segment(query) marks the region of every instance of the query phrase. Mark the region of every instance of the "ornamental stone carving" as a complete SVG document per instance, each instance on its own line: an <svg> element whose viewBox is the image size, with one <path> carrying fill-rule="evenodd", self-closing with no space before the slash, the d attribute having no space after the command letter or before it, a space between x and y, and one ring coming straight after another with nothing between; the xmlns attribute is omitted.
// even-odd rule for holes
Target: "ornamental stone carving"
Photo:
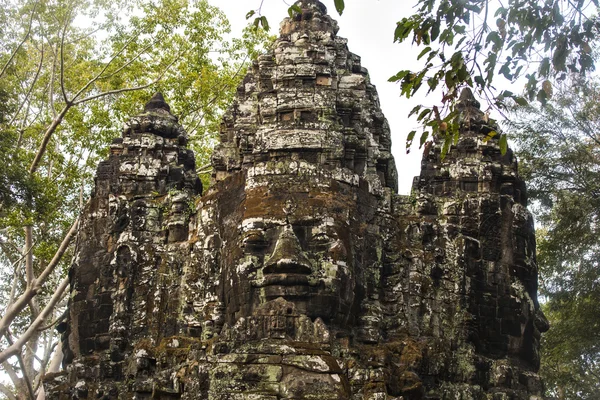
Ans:
<svg viewBox="0 0 600 400"><path fill-rule="evenodd" d="M526 191L511 151L502 156L496 140L483 140L490 130L471 91L465 90L460 98L461 138L442 161L437 142L427 150L410 196L397 195L397 172L391 152L390 129L379 107L377 93L359 57L349 52L345 40L337 36L337 25L318 0L300 0L301 13L285 19L273 48L253 63L223 121L213 160L212 185L203 193L185 133L160 94L154 95L143 112L126 124L122 137L114 140L109 159L99 165L94 191L83 217L76 260L70 272L71 290L68 321L63 328L64 371L45 377L49 399L323 399L338 400L395 399L542 399L542 385L538 376L540 334L549 328L537 302L537 272L533 220L528 212Z"/></svg>

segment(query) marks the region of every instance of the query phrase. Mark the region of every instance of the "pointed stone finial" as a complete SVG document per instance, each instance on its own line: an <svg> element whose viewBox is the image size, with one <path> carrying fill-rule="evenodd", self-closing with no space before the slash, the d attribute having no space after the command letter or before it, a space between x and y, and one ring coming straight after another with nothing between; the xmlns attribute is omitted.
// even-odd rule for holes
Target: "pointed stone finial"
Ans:
<svg viewBox="0 0 600 400"><path fill-rule="evenodd" d="M466 87L462 91L459 97L458 103L458 107L467 107L480 109L480 102L476 100L470 88Z"/></svg>
<svg viewBox="0 0 600 400"><path fill-rule="evenodd" d="M325 5L321 2L317 0L299 0L296 4L302 9L316 9L321 12L320 13L324 15L327 14L327 9Z"/></svg>
<svg viewBox="0 0 600 400"><path fill-rule="evenodd" d="M166 102L162 94L163 93L157 92L148 102L145 106L144 109L147 113L149 111L160 110L164 110L170 113L170 107Z"/></svg>

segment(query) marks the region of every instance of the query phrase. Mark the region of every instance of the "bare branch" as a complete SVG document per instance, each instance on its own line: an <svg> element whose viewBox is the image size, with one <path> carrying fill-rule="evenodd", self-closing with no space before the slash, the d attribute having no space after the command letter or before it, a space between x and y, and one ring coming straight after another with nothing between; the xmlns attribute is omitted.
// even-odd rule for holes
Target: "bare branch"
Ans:
<svg viewBox="0 0 600 400"><path fill-rule="evenodd" d="M133 40L137 38L137 36L133 35L132 36L119 51L117 51L105 65L103 69L91 79L77 92L73 98L74 103L78 97L94 83L98 80L107 69L110 65L129 45Z"/></svg>
<svg viewBox="0 0 600 400"><path fill-rule="evenodd" d="M58 340L54 355L47 369L47 373L54 373L59 371L63 359L62 342Z"/></svg>
<svg viewBox="0 0 600 400"><path fill-rule="evenodd" d="M0 72L0 79L6 71L6 70L20 49L30 36L32 28L32 24L38 3L39 2L36 2L33 7L32 12L30 17L27 31L23 39L19 44L15 50L11 55L9 59L3 67L1 71Z"/></svg>
<svg viewBox="0 0 600 400"><path fill-rule="evenodd" d="M39 331L44 331L49 329L56 325L62 321L67 318L68 310L65 310L62 314L50 323L46 325L39 328ZM59 302L63 300L62 297Z"/></svg>
<svg viewBox="0 0 600 400"><path fill-rule="evenodd" d="M25 364L23 360L20 347L14 353L13 355L16 355L21 368L21 372L23 376L23 380L28 390L29 398L33 400L34 396L33 388L30 380L26 371ZM9 348L14 345L11 338L11 335L8 331L5 335L7 340L10 345ZM0 358L0 362L7 361ZM1 358L1 353L0 356Z"/></svg>
<svg viewBox="0 0 600 400"><path fill-rule="evenodd" d="M44 373L39 375L38 390L38 396L36 400L45 400L46 398L45 394L44 387L41 383L45 375L49 373L55 373L59 371L63 359L62 344L60 341L56 343L54 355L47 369Z"/></svg>
<svg viewBox="0 0 600 400"><path fill-rule="evenodd" d="M5 334L11 323L18 314L28 305L30 300L37 294L41 287L60 261L64 253L68 247L72 238L77 231L79 220L78 218L72 226L70 230L67 234L53 258L46 268L38 278L34 280L31 287L26 288L25 292L11 305L7 309L5 313L0 320L0 334ZM42 310L41 316L44 312Z"/></svg>
<svg viewBox="0 0 600 400"><path fill-rule="evenodd" d="M17 118L25 104L28 102L32 92L38 80L43 66L44 56L44 51L42 46L40 59L36 73L32 82L21 104L13 116L13 117L8 125L12 125Z"/></svg>
<svg viewBox="0 0 600 400"><path fill-rule="evenodd" d="M38 329L51 314L55 306L62 296L69 284L69 278L65 277L62 281L50 300L44 309L31 325L29 327L19 338L0 354L0 364L12 356L20 354L21 349L32 335L36 333Z"/></svg>
<svg viewBox="0 0 600 400"><path fill-rule="evenodd" d="M149 87L158 82L161 79L159 78L147 84L129 88L125 88L113 90L101 93L84 98L74 103L76 105L89 101L110 95L123 93L133 91L144 89Z"/></svg>
<svg viewBox="0 0 600 400"><path fill-rule="evenodd" d="M54 55L53 62L52 60L52 65L49 92L49 106L53 114L53 118L57 118L57 114L54 103L54 86L56 71L56 64L57 56L56 51L53 51Z"/></svg>
<svg viewBox="0 0 600 400"><path fill-rule="evenodd" d="M79 218L77 218L70 229L53 258L45 269L36 280L35 284L36 290L40 288L43 283L45 282L48 277L54 270L62 258L69 245L72 238L76 233L78 229L79 223Z"/></svg>
<svg viewBox="0 0 600 400"><path fill-rule="evenodd" d="M11 286L11 290L9 296L8 302L7 303L7 307L8 307L12 304L13 304L16 293L17 286L19 279L19 273L20 265L22 264L19 264L14 267L13 274L13 281Z"/></svg>
<svg viewBox="0 0 600 400"><path fill-rule="evenodd" d="M155 80L147 84L129 88L125 88L113 90L101 93L87 97L77 101L73 102L73 105L76 105L92 100L110 95L139 90L147 88L159 82L176 61L179 59L180 55L178 55L163 71Z"/></svg>
<svg viewBox="0 0 600 400"><path fill-rule="evenodd" d="M0 392L6 396L9 400L17 400L16 396L13 393L9 388L4 385L0 383Z"/></svg>
<svg viewBox="0 0 600 400"><path fill-rule="evenodd" d="M20 379L16 372L11 364L6 361L2 363L1 364L3 369L8 375L12 382L15 387L18 387L20 384Z"/></svg>
<svg viewBox="0 0 600 400"><path fill-rule="evenodd" d="M46 131L43 138L35 158L30 167L29 173L32 174L36 171L43 156L46 150L49 141L52 135L56 130L62 121L67 112L69 111L73 104L71 103L67 103L58 115L52 122Z"/></svg>
<svg viewBox="0 0 600 400"><path fill-rule="evenodd" d="M48 369L55 367L50 363L52 358L53 363L56 356L52 357L54 352L56 348L60 348L60 339L57 341L53 341L54 335L52 331L46 332L45 339L45 344L44 355L42 360L40 360L40 369L38 373L34 382L34 390L37 392L42 385L43 378L47 372L53 372Z"/></svg>
<svg viewBox="0 0 600 400"><path fill-rule="evenodd" d="M33 264L32 243L33 239L32 226L28 225L24 227L25 235L25 246L24 251L25 257L26 283L28 287L32 284L34 280Z"/></svg>
<svg viewBox="0 0 600 400"><path fill-rule="evenodd" d="M65 108L69 106L70 102L67 97L66 91L64 85L64 43L66 31L68 27L69 23L69 18L65 18L65 23L62 32L61 37L60 60L60 83L61 89L66 106Z"/></svg>
<svg viewBox="0 0 600 400"><path fill-rule="evenodd" d="M107 79L117 74L130 65L136 60L150 48L155 45L156 41L154 41L142 49L138 54L133 57L126 63L113 72L108 75L102 76L98 76L97 78L98 80L102 80Z"/></svg>

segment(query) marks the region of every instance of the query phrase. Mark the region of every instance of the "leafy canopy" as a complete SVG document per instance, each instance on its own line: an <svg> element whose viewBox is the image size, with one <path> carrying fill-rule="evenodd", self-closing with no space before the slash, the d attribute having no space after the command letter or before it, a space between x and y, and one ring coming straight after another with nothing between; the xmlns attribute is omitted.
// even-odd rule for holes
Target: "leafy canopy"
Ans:
<svg viewBox="0 0 600 400"><path fill-rule="evenodd" d="M27 339L27 344L16 354L20 360L6 352L37 320L41 310L63 285L65 273L72 261L73 247L61 254L61 243L68 245L76 229L75 221L92 186L95 169L99 161L106 157L112 139L120 135L122 122L138 113L154 92L162 91L190 135L190 145L196 153L200 164L207 163L218 127L220 113L230 104L234 91L244 74L246 61L268 41L264 32L246 31L241 39L224 40L230 29L223 12L204 1L172 0L59 0L48 2L37 0L0 0L0 104L0 297L0 357L11 357L0 368L11 376L16 393L29 393L31 399L48 360L39 360L39 347L49 358L58 340L53 329L38 331ZM61 319L59 306L51 319L42 322L41 326L52 327ZM10 392L0 381L0 394ZM31 251L26 250L28 241L32 246Z"/></svg>
<svg viewBox="0 0 600 400"><path fill-rule="evenodd" d="M511 124L521 161L520 172L528 182L529 195L534 201L536 217L541 228L537 230L538 258L541 280L540 293L546 301L541 305L552 327L543 336L541 373L550 393L560 399L597 399L600 392L600 266L600 123L600 83L595 79L573 76L558 85L555 95L546 105L519 109Z"/></svg>

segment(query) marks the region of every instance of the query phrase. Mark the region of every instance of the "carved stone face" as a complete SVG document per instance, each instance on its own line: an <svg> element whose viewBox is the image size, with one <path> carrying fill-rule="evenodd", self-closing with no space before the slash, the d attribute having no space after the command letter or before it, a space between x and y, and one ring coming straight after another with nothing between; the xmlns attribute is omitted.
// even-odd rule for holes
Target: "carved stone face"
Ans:
<svg viewBox="0 0 600 400"><path fill-rule="evenodd" d="M273 191L263 187L245 190L245 201L240 205L243 211L238 214L239 224L234 232L225 232L226 237L223 256L223 288L227 318L230 322L250 315L261 305L281 297L295 304L296 310L313 318L320 317L326 322L346 323L354 303L359 269L355 255L357 250L356 225L356 201L352 195L327 189L309 189L305 187L300 191L289 190Z"/></svg>

